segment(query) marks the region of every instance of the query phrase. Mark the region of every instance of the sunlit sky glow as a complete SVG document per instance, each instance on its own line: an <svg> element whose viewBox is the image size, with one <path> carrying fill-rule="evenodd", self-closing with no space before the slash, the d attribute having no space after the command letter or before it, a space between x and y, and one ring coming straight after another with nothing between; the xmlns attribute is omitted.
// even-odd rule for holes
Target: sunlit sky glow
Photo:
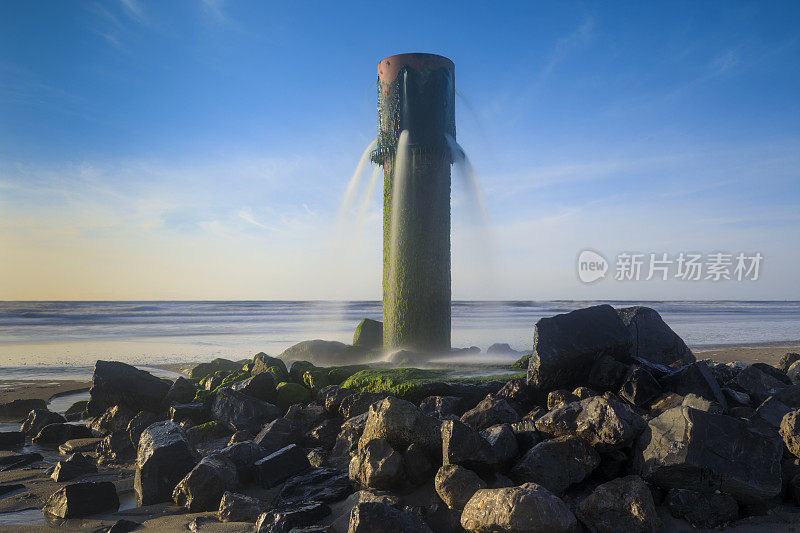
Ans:
<svg viewBox="0 0 800 533"><path fill-rule="evenodd" d="M469 221L458 181L454 181L453 294L458 299L800 299L800 60L800 5L795 2L562 3L408 2L383 3L119 0L83 1L0 2L0 299L377 299L380 295L380 186L374 192L364 230L334 224L339 203L363 149L375 136L376 63L385 56L408 51L435 52L452 58L456 65L458 139L471 158L482 184L491 223L489 247ZM583 286L575 275L575 258L586 247L612 257L622 250L649 252L761 252L766 259L758 282L603 282Z"/></svg>

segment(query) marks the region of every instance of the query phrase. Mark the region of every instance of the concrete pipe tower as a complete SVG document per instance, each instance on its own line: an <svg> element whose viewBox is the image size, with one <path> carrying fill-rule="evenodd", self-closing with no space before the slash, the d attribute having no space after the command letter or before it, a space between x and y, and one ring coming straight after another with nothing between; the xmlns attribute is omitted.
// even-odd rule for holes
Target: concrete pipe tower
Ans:
<svg viewBox="0 0 800 533"><path fill-rule="evenodd" d="M388 348L404 348L427 352L450 351L451 331L451 281L450 204L452 156L450 146L455 144L454 65L448 58L432 54L410 53L387 57L378 64L378 124L377 147L371 159L384 168L383 233L383 302L384 346Z"/></svg>

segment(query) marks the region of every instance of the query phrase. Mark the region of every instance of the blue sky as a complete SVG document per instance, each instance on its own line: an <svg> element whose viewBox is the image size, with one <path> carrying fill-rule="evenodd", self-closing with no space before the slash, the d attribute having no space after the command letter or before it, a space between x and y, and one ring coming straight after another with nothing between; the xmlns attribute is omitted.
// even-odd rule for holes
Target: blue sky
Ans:
<svg viewBox="0 0 800 533"><path fill-rule="evenodd" d="M488 243L468 218L460 182L454 179L453 288L455 298L552 299L800 299L798 236L800 232L800 6L794 2L546 3L523 2L490 8L483 2L338 3L108 0L103 2L13 1L0 3L0 256L0 299L237 299L378 298L380 294L380 191L375 190L363 229L335 223L338 205L363 149L375 136L375 82L377 61L396 52L421 51L445 54L456 63L458 140L470 157L481 182L491 223ZM765 259L757 282L578 282L575 258L586 247L612 258L619 252L761 252Z"/></svg>

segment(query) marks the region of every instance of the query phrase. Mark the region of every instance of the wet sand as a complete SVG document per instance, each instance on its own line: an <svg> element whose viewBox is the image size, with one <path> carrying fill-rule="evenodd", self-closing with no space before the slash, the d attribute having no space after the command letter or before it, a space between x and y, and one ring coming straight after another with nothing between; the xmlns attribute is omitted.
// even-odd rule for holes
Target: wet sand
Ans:
<svg viewBox="0 0 800 533"><path fill-rule="evenodd" d="M81 392L88 391L91 384L89 381L63 380L64 381L52 380L42 381L20 380L14 380L6 381L0 380L0 384L3 388L0 391L0 403L5 403L10 402L16 399L41 399L48 403L54 397Z"/></svg>
<svg viewBox="0 0 800 533"><path fill-rule="evenodd" d="M750 364L758 362L776 365L782 356L789 352L800 353L800 341L783 341L779 342L708 346L695 346L691 348L697 359L712 359L718 362L734 362L738 361Z"/></svg>

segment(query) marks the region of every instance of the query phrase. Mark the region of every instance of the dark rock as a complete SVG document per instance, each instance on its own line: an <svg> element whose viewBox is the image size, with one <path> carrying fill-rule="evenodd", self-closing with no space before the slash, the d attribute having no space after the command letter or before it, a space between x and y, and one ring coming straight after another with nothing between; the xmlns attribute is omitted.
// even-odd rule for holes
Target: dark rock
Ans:
<svg viewBox="0 0 800 533"><path fill-rule="evenodd" d="M138 448L139 440L143 431L152 424L159 421L159 416L149 411L140 411L137 415L132 418L126 429L130 440L134 448Z"/></svg>
<svg viewBox="0 0 800 533"><path fill-rule="evenodd" d="M248 431L238 431L233 433L230 438L228 442L228 447L235 444L252 440L252 434Z"/></svg>
<svg viewBox="0 0 800 533"><path fill-rule="evenodd" d="M441 428L443 455L443 465L455 464L481 472L492 470L499 466L500 462L486 439L468 425L456 420L444 421Z"/></svg>
<svg viewBox="0 0 800 533"><path fill-rule="evenodd" d="M480 435L485 438L490 445L499 462L504 465L510 463L517 455L519 450L518 445L517 438L510 424L499 424L480 431Z"/></svg>
<svg viewBox="0 0 800 533"><path fill-rule="evenodd" d="M3 497L16 491L20 490L25 489L25 485L16 483L12 484L7 483L0 485L0 497Z"/></svg>
<svg viewBox="0 0 800 533"><path fill-rule="evenodd" d="M45 426L56 423L65 423L66 419L59 414L52 412L47 409L34 409L29 412L27 418L21 427L21 431L26 435L30 436L34 436L40 432Z"/></svg>
<svg viewBox="0 0 800 533"><path fill-rule="evenodd" d="M416 443L429 453L437 456L441 450L441 435L439 421L427 416L415 405L410 402L392 397L388 397L370 406L366 423L360 441L360 446L374 439L385 439L393 448L402 450L412 443Z"/></svg>
<svg viewBox="0 0 800 533"><path fill-rule="evenodd" d="M222 495L217 516L221 522L254 522L268 507L266 503L258 499L234 492L227 491Z"/></svg>
<svg viewBox="0 0 800 533"><path fill-rule="evenodd" d="M302 448L294 444L291 444L255 462L253 467L256 481L266 488L270 488L285 480L302 472L311 466L305 453Z"/></svg>
<svg viewBox="0 0 800 533"><path fill-rule="evenodd" d="M266 402L273 403L276 401L276 385L275 380L272 374L268 372L262 372L248 379L235 383L231 387L232 389Z"/></svg>
<svg viewBox="0 0 800 533"><path fill-rule="evenodd" d="M12 454L0 457L0 471L7 471L25 467L29 465L43 460L43 457L40 453L32 453Z"/></svg>
<svg viewBox="0 0 800 533"><path fill-rule="evenodd" d="M796 361L800 360L800 354L790 352L783 355L776 366L777 369L783 372L788 374L788 370L791 365Z"/></svg>
<svg viewBox="0 0 800 533"><path fill-rule="evenodd" d="M320 468L328 465L328 460L329 454L326 450L319 448L313 448L308 450L307 457L311 466L316 468ZM342 470L338 466L338 464L331 466L335 466L338 470Z"/></svg>
<svg viewBox="0 0 800 533"><path fill-rule="evenodd" d="M47 403L41 399L17 399L10 402L0 403L0 419L9 420L22 420L26 418L32 410L47 410Z"/></svg>
<svg viewBox="0 0 800 533"><path fill-rule="evenodd" d="M340 424L331 419L325 419L318 425L310 430L305 434L304 441L307 446L312 447L317 446L327 450L332 449L335 443L340 430Z"/></svg>
<svg viewBox="0 0 800 533"><path fill-rule="evenodd" d="M328 459L329 463L338 469L348 471L349 465L352 455L357 452L360 434L352 429L343 427L339 434Z"/></svg>
<svg viewBox="0 0 800 533"><path fill-rule="evenodd" d="M420 515L409 510L395 508L383 503L373 502L357 504L351 511L347 533L433 533Z"/></svg>
<svg viewBox="0 0 800 533"><path fill-rule="evenodd" d="M257 444L261 446L267 453L272 453L290 444L299 442L300 438L300 433L292 422L287 419L282 417L274 420L264 427L253 440Z"/></svg>
<svg viewBox="0 0 800 533"><path fill-rule="evenodd" d="M257 431L266 423L280 417L280 409L271 404L240 392L225 387L218 390L214 397L211 410L214 419L227 426L233 431L245 430L250 431Z"/></svg>
<svg viewBox="0 0 800 533"><path fill-rule="evenodd" d="M86 410L88 404L88 400L82 400L73 403L65 412L64 415L67 421L76 421L81 420L88 417Z"/></svg>
<svg viewBox="0 0 800 533"><path fill-rule="evenodd" d="M605 480L610 480L624 476L629 460L628 455L621 450L614 450L600 454L601 459L599 466L595 469L594 474Z"/></svg>
<svg viewBox="0 0 800 533"><path fill-rule="evenodd" d="M280 504L289 506L311 501L325 503L337 502L346 498L353 492L353 487L347 474L328 468L315 468L287 480L280 492Z"/></svg>
<svg viewBox="0 0 800 533"><path fill-rule="evenodd" d="M592 364L603 354L611 356L619 360L627 360L632 343L632 337L625 325L610 305L599 305L548 318L542 318L535 324L533 352L529 362L527 381L529 385L542 392L585 384Z"/></svg>
<svg viewBox="0 0 800 533"><path fill-rule="evenodd" d="M511 379L496 393L496 397L504 399L509 402L512 406L529 407L535 399L531 397L531 395L525 379Z"/></svg>
<svg viewBox="0 0 800 533"><path fill-rule="evenodd" d="M386 440L377 438L359 445L359 450L353 457L349 465L349 479L367 488L381 490L388 490L397 485L403 478L403 458Z"/></svg>
<svg viewBox="0 0 800 533"><path fill-rule="evenodd" d="M182 404L191 403L195 397L196 393L195 387L189 380L179 376L172 385L165 396L164 401L165 407L177 403Z"/></svg>
<svg viewBox="0 0 800 533"><path fill-rule="evenodd" d="M431 530L437 533L464 533L464 529L460 526L460 511L452 510L442 503L437 502L425 507L415 509L419 512L425 522Z"/></svg>
<svg viewBox="0 0 800 533"><path fill-rule="evenodd" d="M577 387L571 392L579 400L585 399L594 396L600 395L595 391L587 387L580 386L582 387Z"/></svg>
<svg viewBox="0 0 800 533"><path fill-rule="evenodd" d="M601 391L618 390L619 386L627 371L627 365L618 361L609 355L601 355L598 359L593 362L587 378L587 383L592 387Z"/></svg>
<svg viewBox="0 0 800 533"><path fill-rule="evenodd" d="M546 435L558 436L575 435L583 439L599 451L607 451L625 446L631 443L647 424L643 419L623 404L603 397L596 396L569 404L561 408L551 411L537 420L535 424L538 431Z"/></svg>
<svg viewBox="0 0 800 533"><path fill-rule="evenodd" d="M268 372L271 368L277 368L277 374L274 376L278 382L285 380L288 376L288 370L284 361L282 358L271 357L261 351L254 357L251 372L253 376L264 372ZM292 357L288 359L297 359L302 360L305 358L299 357Z"/></svg>
<svg viewBox="0 0 800 533"><path fill-rule="evenodd" d="M128 533L135 530L139 529L143 525L137 522L125 519L118 519L107 531L107 533Z"/></svg>
<svg viewBox="0 0 800 533"><path fill-rule="evenodd" d="M361 346L349 346L339 342L334 341L316 340L311 340L298 343L285 350L279 357L286 360L301 360L308 361L316 365L328 366L333 365L341 365L365 362L368 352L368 348Z"/></svg>
<svg viewBox="0 0 800 533"><path fill-rule="evenodd" d="M665 411L682 405L684 398L683 396L675 393L666 393L655 399L655 400L650 407L649 417L652 418L664 412Z"/></svg>
<svg viewBox="0 0 800 533"><path fill-rule="evenodd" d="M535 482L556 494L561 494L572 484L582 482L600 463L600 458L596 451L583 440L577 437L569 436L545 441L531 448L514 466L511 472L513 479L518 483Z"/></svg>
<svg viewBox="0 0 800 533"><path fill-rule="evenodd" d="M23 445L25 438L25 434L21 431L0 431L0 449L7 449L16 448Z"/></svg>
<svg viewBox="0 0 800 533"><path fill-rule="evenodd" d="M792 384L786 373L768 364L760 362L754 362L751 366L767 374L788 386Z"/></svg>
<svg viewBox="0 0 800 533"><path fill-rule="evenodd" d="M249 483L253 478L254 466L256 462L271 454L252 441L242 441L244 442L235 443L224 448L217 453L232 461L236 468L238 480L242 483Z"/></svg>
<svg viewBox="0 0 800 533"><path fill-rule="evenodd" d="M55 446L62 444L68 440L85 438L89 438L93 437L91 430L85 426L68 423L55 423L46 426L33 438L33 442L44 445Z"/></svg>
<svg viewBox="0 0 800 533"><path fill-rule="evenodd" d="M684 519L696 528L714 528L738 520L738 505L735 499L728 494L716 493L709 493L686 489L670 489L665 500L670 512L674 517Z"/></svg>
<svg viewBox="0 0 800 533"><path fill-rule="evenodd" d="M632 365L623 381L622 385L619 391L619 396L633 405L640 407L650 405L650 402L660 395L662 391L661 387L656 379L646 370L642 367L637 365Z"/></svg>
<svg viewBox="0 0 800 533"><path fill-rule="evenodd" d="M197 463L195 452L189 444L181 427L173 422L165 421L152 424L141 435L138 448L134 485L137 501L140 506L170 501L174 487Z"/></svg>
<svg viewBox="0 0 800 533"><path fill-rule="evenodd" d="M203 402L191 402L193 403L179 404L177 403L172 405L169 410L169 417L173 422L180 423L187 421L193 425L201 424L208 421L210 417L210 413L206 408Z"/></svg>
<svg viewBox="0 0 800 533"><path fill-rule="evenodd" d="M506 343L494 343L488 347L486 353L489 354L501 354L516 355L522 353L510 347L510 345Z"/></svg>
<svg viewBox="0 0 800 533"><path fill-rule="evenodd" d="M573 533L579 529L576 518L565 503L545 488L534 483L526 483L520 486L494 489L485 489L477 491L466 505L461 517L461 525L469 532L497 532L522 533L526 532Z"/></svg>
<svg viewBox="0 0 800 533"><path fill-rule="evenodd" d="M547 396L547 409L548 411L562 407L565 405L580 400L568 390L560 389L559 390L551 391Z"/></svg>
<svg viewBox="0 0 800 533"><path fill-rule="evenodd" d="M293 529L312 525L329 515L331 511L327 505L315 502L309 502L301 505L285 508L276 509L262 514L258 519L255 526L255 533L290 533Z"/></svg>
<svg viewBox="0 0 800 533"><path fill-rule="evenodd" d="M462 510L469 500L478 490L487 488L487 484L475 473L463 467L456 465L443 465L438 471L434 479L434 486L437 493L447 506L452 509Z"/></svg>
<svg viewBox="0 0 800 533"><path fill-rule="evenodd" d="M84 517L108 511L116 511L120 505L115 486L112 482L104 482L83 482L70 484L58 490L47 499L42 510L44 514L63 519Z"/></svg>
<svg viewBox="0 0 800 533"><path fill-rule="evenodd" d="M200 380L217 372L226 372L228 373L240 370L242 367L242 363L232 361L222 358L217 358L209 362L197 364L191 371L190 377L195 380Z"/></svg>
<svg viewBox="0 0 800 533"><path fill-rule="evenodd" d="M631 468L649 483L668 488L689 488L695 490L727 492L740 501L754 501L768 499L777 495L781 489L781 465L782 445L778 439L766 437L752 430L747 422L724 415L712 414L685 407L677 407L663 413L649 422L649 427L639 436Z"/></svg>
<svg viewBox="0 0 800 533"><path fill-rule="evenodd" d="M591 532L606 533L617 533L621 531L632 532L646 532L655 533L661 525L651 493L647 485L637 476L632 475L610 481L599 486L588 496L580 501L576 513L581 522L587 526Z"/></svg>
<svg viewBox="0 0 800 533"><path fill-rule="evenodd" d="M289 408L284 417L292 423L301 434L306 434L312 429L320 424L328 418L327 413L322 405L312 403L307 405L293 405Z"/></svg>
<svg viewBox="0 0 800 533"><path fill-rule="evenodd" d="M430 382L422 385L424 392L420 394L420 397L435 396L454 396L462 399L462 403L458 407L459 410L464 410L476 404L490 394L496 395L506 383L496 380L478 383L448 382Z"/></svg>
<svg viewBox="0 0 800 533"><path fill-rule="evenodd" d="M368 348L380 348L383 344L383 323L370 319L363 319L357 326L354 334L353 345Z"/></svg>
<svg viewBox="0 0 800 533"><path fill-rule="evenodd" d="M403 461L405 477L412 485L422 485L430 478L433 472L433 466L424 450L418 445L413 443L406 448L403 454Z"/></svg>
<svg viewBox="0 0 800 533"><path fill-rule="evenodd" d="M711 401L692 393L688 393L683 399L681 403L682 407L688 407L714 414L724 414L724 409L718 403Z"/></svg>
<svg viewBox="0 0 800 533"><path fill-rule="evenodd" d="M534 406L528 413L524 415L523 419L530 420L534 421L534 422L546 414L548 410L542 407L538 406Z"/></svg>
<svg viewBox="0 0 800 533"><path fill-rule="evenodd" d="M751 407L734 407L734 408L729 409L728 415L733 417L741 419L748 419L755 415L755 410Z"/></svg>
<svg viewBox="0 0 800 533"><path fill-rule="evenodd" d="M754 366L749 365L736 375L736 377L726 383L726 386L746 393L753 399L755 403L760 403L791 384L778 379Z"/></svg>
<svg viewBox="0 0 800 533"><path fill-rule="evenodd" d="M467 424L477 430L484 429L498 424L509 423L513 423L519 421L519 416L506 400L497 397L493 395L488 395L485 399L480 402L476 407L464 413L461 418L462 422Z"/></svg>
<svg viewBox="0 0 800 533"><path fill-rule="evenodd" d="M231 460L220 454L212 454L202 459L176 486L172 494L172 498L175 503L193 513L198 512L219 510L221 497L225 492L235 490L237 483L236 467Z"/></svg>
<svg viewBox="0 0 800 533"><path fill-rule="evenodd" d="M372 404L381 400L389 396L388 393L376 393L364 391L360 391L341 399L339 411L342 418L347 419L367 412Z"/></svg>
<svg viewBox="0 0 800 533"><path fill-rule="evenodd" d="M112 433L104 438L98 445L96 449L99 464L118 463L123 463L132 460L136 452L136 450L131 442L127 431L121 430Z"/></svg>
<svg viewBox="0 0 800 533"><path fill-rule="evenodd" d="M101 436L105 436L116 431L125 430L130 422L137 412L122 406L115 405L107 409L100 415L94 418L89 426L92 431Z"/></svg>
<svg viewBox="0 0 800 533"><path fill-rule="evenodd" d="M530 418L523 418L518 422L511 424L511 428L517 440L517 444L518 450L526 451L540 442L541 438L535 426L535 420Z"/></svg>
<svg viewBox="0 0 800 533"><path fill-rule="evenodd" d="M351 390L342 388L336 385L332 385L324 388L317 393L317 401L322 405L329 414L338 414L340 409L341 403L344 398L353 394Z"/></svg>
<svg viewBox="0 0 800 533"><path fill-rule="evenodd" d="M227 427L216 421L211 421L202 424L190 427L186 431L186 436L189 442L193 446L198 446L202 443L210 442L229 434L230 431ZM240 433L250 434L246 430Z"/></svg>
<svg viewBox="0 0 800 533"><path fill-rule="evenodd" d="M98 414L113 406L118 405L125 407L135 413L142 410L158 412L166 395L171 387L170 384L146 372L124 363L113 361L96 361L90 392L91 399L87 408L91 414Z"/></svg>
<svg viewBox="0 0 800 533"><path fill-rule="evenodd" d="M751 407L753 404L752 400L749 395L743 392L737 391L727 387L721 389L730 408L741 406Z"/></svg>
<svg viewBox="0 0 800 533"><path fill-rule="evenodd" d="M695 357L682 339L664 322L659 313L649 307L637 306L626 308L618 309L617 312L633 338L630 355L644 358L656 363L666 365L672 365L673 363L684 364L695 362Z"/></svg>
<svg viewBox="0 0 800 533"><path fill-rule="evenodd" d="M706 399L717 403L727 410L727 403L718 383L713 376L707 364L703 361L699 361L685 366L660 380L664 389L672 391L684 396L690 393L693 393Z"/></svg>
<svg viewBox="0 0 800 533"><path fill-rule="evenodd" d="M84 474L97 472L97 468L94 462L87 457L80 453L74 453L67 458L58 462L55 467L51 477L54 481L59 482L69 481Z"/></svg>
<svg viewBox="0 0 800 533"><path fill-rule="evenodd" d="M425 415L443 420L453 416L460 416L464 410L462 408L464 402L462 398L453 396L428 396L420 402L420 409Z"/></svg>

